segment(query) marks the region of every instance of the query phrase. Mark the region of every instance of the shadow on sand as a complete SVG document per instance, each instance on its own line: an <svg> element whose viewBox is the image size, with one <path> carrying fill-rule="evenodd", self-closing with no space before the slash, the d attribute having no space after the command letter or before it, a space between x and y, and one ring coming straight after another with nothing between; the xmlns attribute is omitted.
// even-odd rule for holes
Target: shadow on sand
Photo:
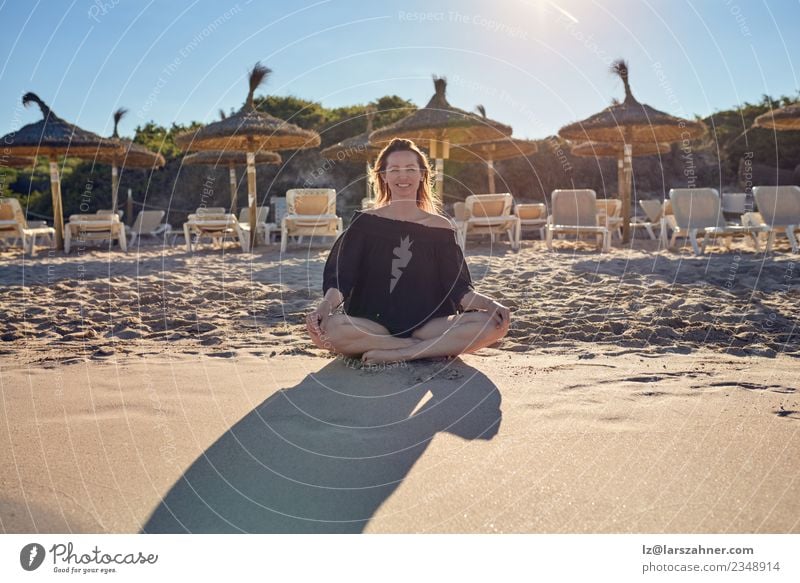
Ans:
<svg viewBox="0 0 800 583"><path fill-rule="evenodd" d="M242 532L265 533L361 533L382 503L390 497L438 432L448 432L466 440L494 438L501 424L501 394L486 376L458 359L449 363L429 361L379 372L352 369L339 359L303 379L297 386L276 392L224 434L188 469L159 504L141 531L147 533L219 533Z"/></svg>

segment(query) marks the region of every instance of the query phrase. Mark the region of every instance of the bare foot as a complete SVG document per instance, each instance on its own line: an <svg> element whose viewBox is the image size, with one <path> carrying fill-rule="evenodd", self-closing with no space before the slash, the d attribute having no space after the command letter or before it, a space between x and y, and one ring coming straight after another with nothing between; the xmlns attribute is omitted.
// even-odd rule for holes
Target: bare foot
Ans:
<svg viewBox="0 0 800 583"><path fill-rule="evenodd" d="M365 364L374 364L387 363L402 362L409 359L406 349L390 349L386 350L382 349L376 349L365 352L362 356L362 362Z"/></svg>

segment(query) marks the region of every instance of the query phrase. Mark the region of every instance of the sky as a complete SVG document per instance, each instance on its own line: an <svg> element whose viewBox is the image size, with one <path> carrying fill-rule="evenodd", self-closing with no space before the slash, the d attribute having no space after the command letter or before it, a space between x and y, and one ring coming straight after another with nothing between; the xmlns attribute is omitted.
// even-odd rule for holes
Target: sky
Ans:
<svg viewBox="0 0 800 583"><path fill-rule="evenodd" d="M293 95L333 107L365 103L384 95L398 95L424 107L433 93L432 75L448 78L447 98L453 106L469 110L483 103L489 117L512 126L516 137L540 139L556 133L561 126L589 116L624 96L622 83L608 71L614 58L627 59L633 93L640 101L674 115L692 117L760 100L763 94L797 96L800 89L800 0L463 0L459 1L249 0L0 0L0 132L5 133L41 119L37 108L23 109L20 97L29 90L38 94L60 117L103 136L112 134L112 111L123 106L131 111L120 127L120 135L133 136L136 126L151 121L162 124L216 121L219 109L239 109L247 94L247 71L259 60L274 72L258 94Z"/></svg>

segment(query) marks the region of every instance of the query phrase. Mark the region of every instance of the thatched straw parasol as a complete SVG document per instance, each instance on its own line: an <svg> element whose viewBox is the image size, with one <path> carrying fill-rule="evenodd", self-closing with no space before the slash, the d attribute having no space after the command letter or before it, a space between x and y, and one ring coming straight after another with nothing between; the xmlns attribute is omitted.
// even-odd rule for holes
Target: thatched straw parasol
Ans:
<svg viewBox="0 0 800 583"><path fill-rule="evenodd" d="M571 154L583 157L615 157L621 160L624 154L624 144L618 143L585 142L571 147ZM668 153L672 147L667 143L650 142L652 143L646 143L636 144L636 147L632 155L637 157Z"/></svg>
<svg viewBox="0 0 800 583"><path fill-rule="evenodd" d="M15 168L20 168L32 166L36 163L36 158L31 157L0 155L0 167Z"/></svg>
<svg viewBox="0 0 800 583"><path fill-rule="evenodd" d="M618 180L618 188L621 190L624 186L625 179L624 166L624 144L616 143L584 142L584 143L573 146L570 152L574 155L582 157L592 157L597 158L602 157L617 158ZM631 155L638 157L668 153L671 149L669 144L665 143L652 142L637 144Z"/></svg>
<svg viewBox="0 0 800 583"><path fill-rule="evenodd" d="M459 162L484 162L487 167L487 172L489 193L495 193L494 162L524 156L529 156L538 152L538 143L531 141L508 137L494 140L453 147L450 153L450 159ZM486 118L486 110L481 104L476 108L483 118Z"/></svg>
<svg viewBox="0 0 800 583"><path fill-rule="evenodd" d="M366 198L372 199L372 189L368 177L371 163L375 159L382 148L370 143L369 138L372 133L375 113L375 108L371 103L366 109L367 127L366 131L353 137L348 138L324 149L319 153L325 158L334 161L364 162L366 166L365 178L366 186Z"/></svg>
<svg viewBox="0 0 800 583"><path fill-rule="evenodd" d="M446 79L434 77L435 93L426 106L395 123L375 131L370 136L370 142L376 145L384 144L394 138L404 138L413 140L423 147L427 147L431 157L436 159L436 191L442 197L443 177L443 160L450 157L450 145L463 145L498 139L512 135L512 127L503 124L451 106L446 99Z"/></svg>
<svg viewBox="0 0 800 583"><path fill-rule="evenodd" d="M37 103L43 113L43 120L25 126L1 138L5 148L15 154L25 156L45 156L49 158L51 189L56 237L56 247L63 250L63 232L64 228L63 211L57 157L61 155L80 158L93 159L101 152L120 151L120 146L67 122L55 115L45 103L36 95L30 92L23 95L22 102L26 107L33 103Z"/></svg>
<svg viewBox="0 0 800 583"><path fill-rule="evenodd" d="M625 178L621 190L623 217L623 242L630 241L630 228L632 177L631 157L638 144L648 143L688 141L705 133L705 126L700 122L687 120L669 115L639 102L633 97L628 80L628 67L624 60L618 60L612 66L612 71L622 79L625 90L625 100L621 103L616 103L601 112L581 121L562 127L558 134L563 138L582 142L589 141L624 144L623 161Z"/></svg>
<svg viewBox="0 0 800 583"><path fill-rule="evenodd" d="M753 127L758 127L779 130L800 130L800 103L796 103L782 108L770 111L757 117L754 122Z"/></svg>
<svg viewBox="0 0 800 583"><path fill-rule="evenodd" d="M227 166L229 170L229 180L231 192L231 203L230 212L237 215L237 183L236 166L247 166L247 156L246 152L234 151L205 151L186 155L183 159L183 164L192 165ZM255 165L265 164L276 165L282 163L282 158L278 153L261 151L255 154Z"/></svg>
<svg viewBox="0 0 800 583"><path fill-rule="evenodd" d="M162 168L165 164L165 159L161 154L152 152L143 146L135 143L130 140L120 138L118 132L118 124L129 111L124 108L120 108L113 114L114 128L110 141L120 146L121 151L101 152L95 157L98 162L112 165L112 211L116 212L118 204L118 191L119 187L118 166L148 169Z"/></svg>
<svg viewBox="0 0 800 583"><path fill-rule="evenodd" d="M186 151L212 150L221 151L241 151L247 153L248 196L250 214L251 250L255 245L257 232L256 225L256 192L255 153L261 151L314 148L320 145L320 138L316 132L303 129L295 125L256 110L254 103L254 91L265 81L271 70L257 62L249 74L249 92L245 103L240 111L220 121L214 122L194 131L176 136L175 143Z"/></svg>

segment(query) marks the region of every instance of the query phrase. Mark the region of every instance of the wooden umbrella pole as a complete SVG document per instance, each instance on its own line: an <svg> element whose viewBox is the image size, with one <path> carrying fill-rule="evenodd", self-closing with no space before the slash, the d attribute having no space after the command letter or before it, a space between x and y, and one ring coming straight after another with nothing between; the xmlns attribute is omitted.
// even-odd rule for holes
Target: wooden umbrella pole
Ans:
<svg viewBox="0 0 800 583"><path fill-rule="evenodd" d="M118 170L115 161L112 165L112 213L116 213L118 206L118 199L119 181Z"/></svg>
<svg viewBox="0 0 800 583"><path fill-rule="evenodd" d="M64 241L63 237L64 231L64 224L60 183L60 179L57 162L51 159L49 163L50 170L51 190L54 219L54 226L56 233L56 249L60 250L64 250Z"/></svg>
<svg viewBox="0 0 800 583"><path fill-rule="evenodd" d="M366 199L370 201L372 200L372 191L370 181L370 163L371 162L367 161L365 171L365 181Z"/></svg>
<svg viewBox="0 0 800 583"><path fill-rule="evenodd" d="M231 201L230 210L231 214L238 215L237 202L237 180L235 168L233 162L229 162L229 180L231 195Z"/></svg>
<svg viewBox="0 0 800 583"><path fill-rule="evenodd" d="M444 195L443 192L444 170L444 162L442 158L437 158L435 163L436 183L435 189L436 193L440 200L443 200Z"/></svg>
<svg viewBox="0 0 800 583"><path fill-rule="evenodd" d="M445 140L431 140L431 157L436 158L435 169L436 178L435 181L435 191L440 200L444 201L444 193L443 189L444 177L444 160L449 158L449 151L450 143L446 138Z"/></svg>
<svg viewBox="0 0 800 583"><path fill-rule="evenodd" d="M494 166L493 161L490 157L487 161L488 183L489 191L490 195L495 193L495 187Z"/></svg>
<svg viewBox="0 0 800 583"><path fill-rule="evenodd" d="M627 142L624 145L623 162L624 181L625 187L623 191L622 210L622 219L623 223L622 228L623 240L623 244L627 244L630 240L631 233L630 231L631 209L632 179L632 145Z"/></svg>
<svg viewBox="0 0 800 583"><path fill-rule="evenodd" d="M256 180L255 157L254 152L246 152L247 162L248 201L249 211L250 239L250 247L251 251L255 247L257 236L256 222L257 214L256 203L257 199L256 190Z"/></svg>

